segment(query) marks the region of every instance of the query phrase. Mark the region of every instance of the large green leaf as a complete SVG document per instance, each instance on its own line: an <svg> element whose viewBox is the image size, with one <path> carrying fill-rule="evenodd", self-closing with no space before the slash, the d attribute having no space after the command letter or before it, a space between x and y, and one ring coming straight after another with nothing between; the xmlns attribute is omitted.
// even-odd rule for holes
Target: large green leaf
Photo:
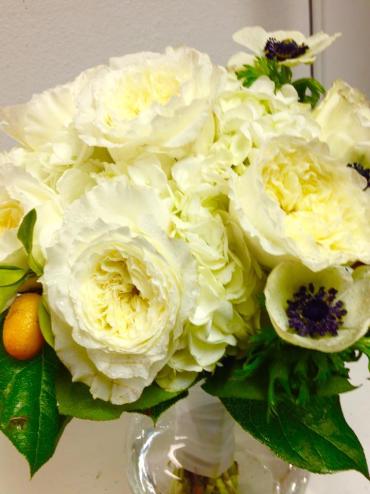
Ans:
<svg viewBox="0 0 370 494"><path fill-rule="evenodd" d="M365 456L360 442L345 420L341 408L339 398L335 397L328 398L317 398L311 401L307 407L299 407L289 403L279 404L276 409L276 413L268 415L268 402L225 398L220 399L234 419L247 431L274 451L276 455L288 462L315 473L328 473L343 470L354 469L369 477Z"/></svg>
<svg viewBox="0 0 370 494"><path fill-rule="evenodd" d="M267 385L266 380L262 379L260 375L244 378L237 375L237 372L241 365L231 360L225 360L222 367L218 367L214 374L208 376L202 387L206 392L214 396L226 398L234 398L258 400L265 400L267 395Z"/></svg>
<svg viewBox="0 0 370 494"><path fill-rule="evenodd" d="M54 382L58 361L54 352L51 348L45 345L41 354L29 361L18 361L8 356L0 341L0 428L29 462L31 474L32 475L53 455L62 429L64 425L65 418L59 416L56 400Z"/></svg>
<svg viewBox="0 0 370 494"><path fill-rule="evenodd" d="M82 419L99 421L112 420L119 418L123 411L122 407L116 406L102 400L96 399L94 400L87 386L82 383L76 382L72 382L71 376L67 370L63 368L58 374L56 381L56 390L59 412L63 415L71 416L77 418Z"/></svg>
<svg viewBox="0 0 370 494"><path fill-rule="evenodd" d="M72 382L71 376L67 370L63 369L58 375L56 383L58 406L61 414L75 417L81 419L101 421L112 420L119 418L123 412L136 412L148 414L155 420L168 408L180 399L186 396L186 392L180 392L174 393L166 392L155 383L150 386L145 388L140 398L135 402L125 405L113 405L112 403L93 398L88 388L85 384L77 382Z"/></svg>

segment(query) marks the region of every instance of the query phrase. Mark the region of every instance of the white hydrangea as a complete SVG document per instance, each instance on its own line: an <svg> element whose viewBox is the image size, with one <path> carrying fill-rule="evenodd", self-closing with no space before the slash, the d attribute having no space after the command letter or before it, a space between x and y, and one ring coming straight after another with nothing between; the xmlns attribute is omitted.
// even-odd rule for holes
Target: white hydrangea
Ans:
<svg viewBox="0 0 370 494"><path fill-rule="evenodd" d="M35 226L33 242L33 255L37 262L42 265L46 254L45 250L54 232L60 226L62 218L62 210L58 197L55 192L20 167L14 166L12 160L8 160L8 154L4 153L0 159L0 262L23 266L26 262L24 249L17 237L18 229L25 215L32 209L36 210L38 220Z"/></svg>

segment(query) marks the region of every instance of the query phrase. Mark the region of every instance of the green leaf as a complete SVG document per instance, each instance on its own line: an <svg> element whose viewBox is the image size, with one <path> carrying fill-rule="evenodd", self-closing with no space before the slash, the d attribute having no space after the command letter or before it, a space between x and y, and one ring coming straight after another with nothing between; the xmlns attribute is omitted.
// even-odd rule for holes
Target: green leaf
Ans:
<svg viewBox="0 0 370 494"><path fill-rule="evenodd" d="M22 281L23 282L26 275L27 275L27 271L22 268L16 266L6 265L0 265L0 287L10 286Z"/></svg>
<svg viewBox="0 0 370 494"><path fill-rule="evenodd" d="M123 412L122 407L116 406L102 400L94 399L90 393L89 388L82 383L72 382L71 374L63 367L58 373L56 380L56 390L59 412L63 415L70 416L81 419L101 421L118 419Z"/></svg>
<svg viewBox="0 0 370 494"><path fill-rule="evenodd" d="M280 402L292 401L298 405L304 405L310 401L311 397L318 396L329 396L352 390L353 386L348 382L349 376L349 370L346 366L347 362L352 362L358 360L358 353L351 348L343 352L329 354L297 347L287 343L280 339L267 320L261 330L250 338L247 353L244 360L235 367L233 372L236 378L244 378L249 382L257 380L261 383L266 383L266 392L264 399L268 401L271 410ZM254 400L253 396L243 396ZM235 398L242 398L235 393Z"/></svg>
<svg viewBox="0 0 370 494"><path fill-rule="evenodd" d="M174 393L166 392L155 383L144 389L143 393L137 401L126 405L113 405L112 403L93 398L88 388L85 384L77 382L72 382L71 374L64 368L59 374L57 378L56 384L58 404L60 413L82 419L102 421L118 419L124 411L144 413L151 416L155 420L164 411L178 400L186 396L186 392L180 392Z"/></svg>
<svg viewBox="0 0 370 494"><path fill-rule="evenodd" d="M316 398L304 407L294 405L289 402L279 404L272 415L268 415L268 402L227 398L220 399L235 420L247 431L260 441L273 450L276 455L298 467L317 473L328 473L353 469L358 471L369 479L369 474L363 449L357 437L345 421L341 408L339 399L336 397Z"/></svg>
<svg viewBox="0 0 370 494"><path fill-rule="evenodd" d="M268 399L269 405L271 408L275 408L278 402L277 389L282 388L290 399L293 399L290 388L289 383L289 367L286 361L276 360L272 360L271 364L269 368L269 376Z"/></svg>
<svg viewBox="0 0 370 494"><path fill-rule="evenodd" d="M368 358L368 369L370 372L370 337L368 336L364 336L366 337L363 337L355 343L354 348L358 350Z"/></svg>
<svg viewBox="0 0 370 494"><path fill-rule="evenodd" d="M326 92L325 88L321 84L319 81L313 78L302 78L297 80L292 83L297 91L299 98L300 102L312 104L311 105L313 109L316 106L320 99Z"/></svg>
<svg viewBox="0 0 370 494"><path fill-rule="evenodd" d="M10 266L0 265L0 313L3 312L11 298L15 296L17 292L19 287L25 282L29 275L27 271L21 268L14 266Z"/></svg>
<svg viewBox="0 0 370 494"><path fill-rule="evenodd" d="M39 304L38 313L38 318L40 329L45 340L53 349L54 346L54 336L52 332L50 315L45 306L44 301L40 301L42 302Z"/></svg>
<svg viewBox="0 0 370 494"><path fill-rule="evenodd" d="M30 268L37 276L41 276L43 272L42 266L36 260L32 253L34 228L36 223L37 218L37 214L35 209L31 209L25 216L18 230L17 236L23 245L28 255L28 263Z"/></svg>
<svg viewBox="0 0 370 494"><path fill-rule="evenodd" d="M236 76L240 79L245 87L250 87L260 76L268 76L275 84L276 89L280 88L285 84L290 83L292 78L292 72L290 68L280 64L276 60L272 60L265 57L257 57L255 60L253 65L245 65L242 70L236 72Z"/></svg>
<svg viewBox="0 0 370 494"><path fill-rule="evenodd" d="M357 386L352 385L347 378L340 376L331 376L325 383L317 388L317 396L332 396L351 391L357 389Z"/></svg>
<svg viewBox="0 0 370 494"><path fill-rule="evenodd" d="M38 263L33 255L34 254L29 254L28 259L28 263L31 270L39 277L43 274L43 270L42 266Z"/></svg>
<svg viewBox="0 0 370 494"><path fill-rule="evenodd" d="M150 416L155 421L169 408L181 399L185 398L188 394L188 391L169 392L164 390L155 383L149 386L150 387L145 388L140 398L135 402L124 406L125 411L130 412L138 412Z"/></svg>
<svg viewBox="0 0 370 494"><path fill-rule="evenodd" d="M17 236L23 245L27 253L29 254L32 252L33 238L34 227L37 219L37 214L35 209L33 209L27 213L24 218L18 230Z"/></svg>
<svg viewBox="0 0 370 494"><path fill-rule="evenodd" d="M225 398L236 398L258 400L263 400L266 398L267 390L267 385L260 375L251 377L249 378L239 377L237 372L240 367L241 366L231 360L227 360L223 362L223 366L217 368L214 374L208 377L202 387L206 392L214 396Z"/></svg>
<svg viewBox="0 0 370 494"><path fill-rule="evenodd" d="M63 420L59 415L56 401L54 381L58 360L53 350L45 344L41 354L29 361L18 361L8 356L0 341L0 429L11 441L21 454L25 456L28 461L32 475L53 455L63 426Z"/></svg>

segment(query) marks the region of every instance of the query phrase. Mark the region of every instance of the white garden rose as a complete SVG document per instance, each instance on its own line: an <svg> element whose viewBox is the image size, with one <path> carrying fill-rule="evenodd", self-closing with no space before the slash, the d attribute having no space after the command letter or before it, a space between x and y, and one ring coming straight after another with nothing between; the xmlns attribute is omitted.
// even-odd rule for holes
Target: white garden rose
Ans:
<svg viewBox="0 0 370 494"><path fill-rule="evenodd" d="M91 149L79 138L73 123L76 111L75 100L76 95L83 87L96 69L91 69L80 74L74 81L34 95L29 103L0 108L0 128L17 141L28 151L39 151L47 154L49 163L55 165L77 163L81 162L91 154Z"/></svg>
<svg viewBox="0 0 370 494"><path fill-rule="evenodd" d="M276 60L284 65L293 66L300 64L311 64L316 60L316 55L331 45L340 34L337 33L331 36L322 32L320 32L308 37L297 31L281 31L267 32L260 26L246 27L240 30L233 35L234 41L250 50L256 56L266 56L267 58ZM250 54L241 52L234 55L229 61L229 65L234 66L240 66L246 64L253 64L253 58Z"/></svg>
<svg viewBox="0 0 370 494"><path fill-rule="evenodd" d="M338 80L334 82L333 86L330 88L325 97L312 113L314 117L321 127L321 133L320 138L328 144L332 154L346 163L359 162L370 167L370 103L366 96L343 81Z"/></svg>
<svg viewBox="0 0 370 494"><path fill-rule="evenodd" d="M334 266L319 272L313 272L298 262L283 262L273 269L268 278L265 290L266 300L266 307L273 325L280 337L292 344L323 352L339 352L350 346L367 333L370 325L370 271L364 269L358 274L350 268Z"/></svg>
<svg viewBox="0 0 370 494"><path fill-rule="evenodd" d="M0 161L0 263L6 263L18 265L22 265L26 262L25 255L21 242L17 238L18 229L24 217L30 210L35 209L37 214L37 221L34 229L33 244L33 255L37 262L42 265L45 258L45 250L54 232L61 223L62 211L56 194L49 188L23 169L14 166L6 160L3 155Z"/></svg>
<svg viewBox="0 0 370 494"><path fill-rule="evenodd" d="M329 266L360 261L366 263L370 263L370 195L363 190L367 181L356 172L331 157L325 145L317 141L308 142L302 139L282 137L274 139L254 155L250 165L242 176L234 176L231 187L231 201L233 214L238 220L254 247L255 253L260 261L271 268L284 259L298 259L313 271L321 270Z"/></svg>
<svg viewBox="0 0 370 494"><path fill-rule="evenodd" d="M74 201L81 197L89 190L101 183L111 180L115 180L120 177L127 177L131 183L140 187L146 187L154 191L162 199L163 203L167 203L168 209L172 209L173 203L172 193L166 173L167 164L165 160L160 160L157 155L145 154L138 157L134 161L126 163L114 163L91 159L84 163L72 167L66 170L56 183L55 188L60 197L61 203L66 207ZM172 164L172 160L170 160L170 167Z"/></svg>
<svg viewBox="0 0 370 494"><path fill-rule="evenodd" d="M85 165L85 162L74 164L68 161L54 161L55 156L50 153L50 149L37 150L37 151L26 149L22 147L16 147L0 155L0 167L2 162L9 163L24 170L31 175L37 180L43 183L55 191L56 187L56 183L63 174L74 166Z"/></svg>
<svg viewBox="0 0 370 494"><path fill-rule="evenodd" d="M167 363L179 345L186 321L192 313L197 294L195 263L184 241L168 238L170 215L166 205L150 188L135 186L122 178L102 182L66 210L64 222L47 253L48 258L42 281L50 311L56 351L60 359L69 369L74 381L81 381L88 385L93 396L117 404L132 402L139 398L144 388L153 382L159 372Z"/></svg>
<svg viewBox="0 0 370 494"><path fill-rule="evenodd" d="M196 141L200 133L212 120L212 103L225 85L226 70L212 64L208 56L193 49L183 47L176 49L168 47L164 54L156 53L140 53L112 59L109 67L102 67L82 91L78 98L78 111L75 122L81 139L90 146L107 146L115 158L121 156L120 148L124 148L124 152L129 154L139 146L151 146L157 149L172 150Z"/></svg>

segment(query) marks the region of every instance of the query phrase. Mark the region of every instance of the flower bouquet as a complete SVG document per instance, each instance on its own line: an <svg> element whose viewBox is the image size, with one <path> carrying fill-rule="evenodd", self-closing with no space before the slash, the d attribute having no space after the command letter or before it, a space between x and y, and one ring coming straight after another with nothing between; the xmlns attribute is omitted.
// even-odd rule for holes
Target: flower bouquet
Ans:
<svg viewBox="0 0 370 494"><path fill-rule="evenodd" d="M0 154L0 302L2 333L0 348L0 428L27 459L32 475L52 456L64 428L70 419L111 420L126 412L141 412L156 420L167 408L185 397L193 385L201 386L239 425L286 462L312 472L327 473L351 468L369 476L365 455L358 440L342 415L339 394L352 391L348 365L364 355L370 358L370 105L364 95L339 80L327 92L315 78L294 78L293 66L314 63L315 56L338 37L320 33L307 38L298 32L265 32L261 27L241 29L233 38L251 52L234 54L226 68L213 64L207 55L187 47L169 48L163 53L146 52L123 56L83 72L74 81L36 95L27 104L0 108L0 127L20 145ZM177 472L177 492L237 492L237 468L235 464L212 478L185 468Z"/></svg>

